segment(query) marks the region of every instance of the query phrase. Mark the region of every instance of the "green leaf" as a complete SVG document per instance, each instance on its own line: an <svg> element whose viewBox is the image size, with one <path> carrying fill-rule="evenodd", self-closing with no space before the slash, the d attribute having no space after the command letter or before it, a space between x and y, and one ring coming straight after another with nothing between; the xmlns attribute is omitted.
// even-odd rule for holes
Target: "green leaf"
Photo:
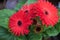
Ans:
<svg viewBox="0 0 60 40"><path fill-rule="evenodd" d="M5 19L0 19L0 26L1 26L8 29L8 22L9 18L3 18Z"/></svg>
<svg viewBox="0 0 60 40"><path fill-rule="evenodd" d="M17 39L20 40L27 40L26 36L21 36Z"/></svg>
<svg viewBox="0 0 60 40"><path fill-rule="evenodd" d="M0 10L0 26L5 27L3 28L8 28L8 23L9 17L15 13L16 11L15 10L3 9L4 10Z"/></svg>
<svg viewBox="0 0 60 40"><path fill-rule="evenodd" d="M46 33L49 35L47 36L54 36L58 35L59 32L53 27L47 30L46 29Z"/></svg>
<svg viewBox="0 0 60 40"><path fill-rule="evenodd" d="M1 26L0 27L0 39L5 40L25 40L26 37L24 36L19 36L21 37L15 36L11 33L7 30L9 29L6 29Z"/></svg>
<svg viewBox="0 0 60 40"><path fill-rule="evenodd" d="M8 18L9 17L16 12L15 10L3 9L4 10L0 10L0 19Z"/></svg>
<svg viewBox="0 0 60 40"><path fill-rule="evenodd" d="M51 26L47 26L49 27L44 26L43 29L43 31L45 31L53 27Z"/></svg>
<svg viewBox="0 0 60 40"><path fill-rule="evenodd" d="M36 2L38 0L28 0L27 3L28 4L30 4Z"/></svg>
<svg viewBox="0 0 60 40"><path fill-rule="evenodd" d="M60 33L60 22L58 22L55 26L56 30L58 30Z"/></svg>
<svg viewBox="0 0 60 40"><path fill-rule="evenodd" d="M2 29L0 25L0 38L5 38L3 39L8 38L9 35L8 35L6 30L3 28Z"/></svg>
<svg viewBox="0 0 60 40"><path fill-rule="evenodd" d="M15 10L19 10L22 6L23 5L25 4L27 0L19 0L18 4L16 5Z"/></svg>
<svg viewBox="0 0 60 40"><path fill-rule="evenodd" d="M27 35L28 40L42 40L42 34L37 34L30 32L28 36Z"/></svg>
<svg viewBox="0 0 60 40"><path fill-rule="evenodd" d="M31 25L30 28L29 28L32 33L33 31L34 30L36 26L35 25Z"/></svg>

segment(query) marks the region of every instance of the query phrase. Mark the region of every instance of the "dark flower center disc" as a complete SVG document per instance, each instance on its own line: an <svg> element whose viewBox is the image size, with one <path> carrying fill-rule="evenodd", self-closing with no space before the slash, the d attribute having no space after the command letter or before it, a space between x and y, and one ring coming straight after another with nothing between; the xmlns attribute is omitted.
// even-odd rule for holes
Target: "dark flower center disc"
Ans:
<svg viewBox="0 0 60 40"><path fill-rule="evenodd" d="M48 13L49 12L45 11L45 14L48 15Z"/></svg>
<svg viewBox="0 0 60 40"><path fill-rule="evenodd" d="M28 10L26 10L25 13L28 13Z"/></svg>
<svg viewBox="0 0 60 40"><path fill-rule="evenodd" d="M19 20L17 24L19 25L17 26L19 26L23 25L22 24L21 20L20 22Z"/></svg>
<svg viewBox="0 0 60 40"><path fill-rule="evenodd" d="M40 32L41 30L40 26L39 28L38 26L36 29L37 32Z"/></svg>
<svg viewBox="0 0 60 40"><path fill-rule="evenodd" d="M37 20L33 19L33 24L37 24Z"/></svg>

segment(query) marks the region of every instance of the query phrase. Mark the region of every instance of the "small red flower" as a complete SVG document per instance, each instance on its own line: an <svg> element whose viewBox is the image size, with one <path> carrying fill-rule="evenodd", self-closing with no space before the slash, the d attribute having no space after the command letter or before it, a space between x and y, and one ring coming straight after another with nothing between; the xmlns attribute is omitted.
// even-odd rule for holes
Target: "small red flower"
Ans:
<svg viewBox="0 0 60 40"><path fill-rule="evenodd" d="M22 11L18 11L18 12L12 15L9 20L9 28L13 34L17 35L15 36L25 35L23 34L28 34L29 32L28 28L29 26L30 24L31 26L31 21L29 17L27 17L25 13Z"/></svg>
<svg viewBox="0 0 60 40"><path fill-rule="evenodd" d="M24 13L28 14L29 17L34 18L38 15L36 14L40 12L37 11L41 11L37 9L39 8L36 7L38 7L36 3L32 3L34 4L28 4L30 5L27 4L23 5L21 9L23 12L24 10Z"/></svg>
<svg viewBox="0 0 60 40"><path fill-rule="evenodd" d="M31 18L35 18L35 17L39 15L37 15L39 12L38 13L39 9L38 11L37 7L36 3L31 4L29 5L30 9L29 12L30 12L29 16L30 14Z"/></svg>
<svg viewBox="0 0 60 40"><path fill-rule="evenodd" d="M38 3L43 13L39 13L41 14L39 15L41 20L43 24L46 24L46 26L50 25L54 26L58 21L58 10L53 6L55 5L53 5L47 1L39 1Z"/></svg>
<svg viewBox="0 0 60 40"><path fill-rule="evenodd" d="M39 8L38 4L36 3L32 3L34 4L30 4L29 7L30 8L29 11L29 15L32 19L33 18L37 17L39 13L43 13L42 12Z"/></svg>

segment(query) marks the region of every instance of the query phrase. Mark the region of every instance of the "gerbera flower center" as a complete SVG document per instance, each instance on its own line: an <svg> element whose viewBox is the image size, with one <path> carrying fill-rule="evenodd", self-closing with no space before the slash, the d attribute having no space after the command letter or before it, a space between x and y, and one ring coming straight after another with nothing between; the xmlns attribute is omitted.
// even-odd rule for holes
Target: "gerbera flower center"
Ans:
<svg viewBox="0 0 60 40"><path fill-rule="evenodd" d="M19 25L17 26L19 26L23 25L22 24L21 20L20 22L19 20L17 24Z"/></svg>
<svg viewBox="0 0 60 40"><path fill-rule="evenodd" d="M40 32L41 31L41 27L37 27L36 30L36 32Z"/></svg>
<svg viewBox="0 0 60 40"><path fill-rule="evenodd" d="M48 15L48 13L49 12L45 11L45 14Z"/></svg>
<svg viewBox="0 0 60 40"><path fill-rule="evenodd" d="M37 24L37 20L33 19L33 24Z"/></svg>
<svg viewBox="0 0 60 40"><path fill-rule="evenodd" d="M28 13L28 10L26 10L25 13Z"/></svg>

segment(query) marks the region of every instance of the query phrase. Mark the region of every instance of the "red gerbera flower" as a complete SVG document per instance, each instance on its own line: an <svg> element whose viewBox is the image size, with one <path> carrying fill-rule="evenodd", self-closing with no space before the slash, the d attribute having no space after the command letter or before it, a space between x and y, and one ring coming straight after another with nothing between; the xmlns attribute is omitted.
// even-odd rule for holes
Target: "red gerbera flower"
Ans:
<svg viewBox="0 0 60 40"><path fill-rule="evenodd" d="M19 36L21 34L22 35L30 33L29 32L28 28L29 26L30 24L31 26L31 22L30 18L26 16L26 14L22 11L18 11L18 12L12 15L9 20L9 28L13 34L16 34L14 35Z"/></svg>
<svg viewBox="0 0 60 40"><path fill-rule="evenodd" d="M29 5L30 9L29 12L30 12L29 16L30 14L31 18L34 18L39 15L36 15L40 12L39 11L37 7L36 3L34 3Z"/></svg>
<svg viewBox="0 0 60 40"><path fill-rule="evenodd" d="M47 1L39 1L38 3L40 7L43 12L44 13L40 13L40 15L39 15L42 22L42 23L48 25L46 26L50 25L54 26L58 21L58 11L55 6L54 8L54 5L53 5Z"/></svg>

